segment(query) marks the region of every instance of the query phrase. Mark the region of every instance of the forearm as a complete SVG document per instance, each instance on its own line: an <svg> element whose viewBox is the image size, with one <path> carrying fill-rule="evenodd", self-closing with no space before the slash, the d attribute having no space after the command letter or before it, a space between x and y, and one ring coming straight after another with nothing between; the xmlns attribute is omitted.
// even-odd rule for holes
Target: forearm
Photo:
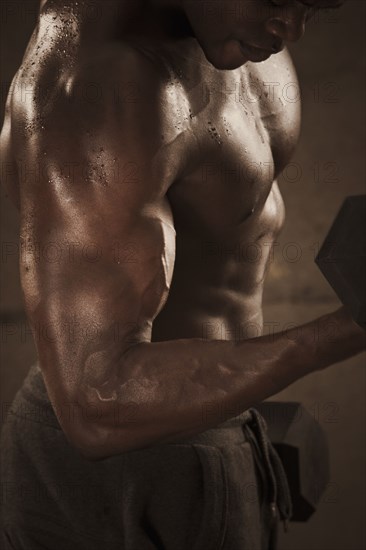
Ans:
<svg viewBox="0 0 366 550"><path fill-rule="evenodd" d="M101 456L106 456L163 442L172 442L205 430L239 413L273 395L305 375L347 358L363 349L363 334L341 310L335 314L327 315L317 320L285 332L237 342L193 339L139 344L131 347L111 379L101 388L88 388L89 394L98 409L98 433L103 432Z"/></svg>

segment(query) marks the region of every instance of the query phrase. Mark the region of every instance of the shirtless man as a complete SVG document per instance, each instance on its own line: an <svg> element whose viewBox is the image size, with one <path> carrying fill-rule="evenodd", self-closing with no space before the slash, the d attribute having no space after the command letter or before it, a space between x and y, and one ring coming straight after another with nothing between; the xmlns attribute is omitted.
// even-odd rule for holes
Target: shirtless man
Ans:
<svg viewBox="0 0 366 550"><path fill-rule="evenodd" d="M208 3L202 0L50 0L42 2L39 21L11 87L1 139L2 158L8 165L6 185L21 214L21 278L27 313L35 336L41 373L60 426L54 446L35 460L30 447L22 452L37 467L41 484L67 479L53 464L64 460L86 485L101 475L104 484L113 469L141 460L160 449L160 466L183 441L201 441L199 436L230 420L302 377L364 350L364 334L343 307L291 332L251 337L250 327L262 328L261 300L271 246L284 222L284 207L276 179L291 157L299 134L300 104L283 100L283 88L297 80L285 43L300 40L307 20L319 9L337 7L339 0L217 0ZM143 530L136 533L141 516L131 514L137 501L131 495L141 491L130 471L122 481L129 486L123 496L123 534L111 519L101 539L108 550L123 536L124 548L143 550L150 548L256 550L270 547L269 525L261 522L266 498L262 493L257 531L246 501L241 506L243 530L238 519L220 520L223 510L206 517L207 501L195 513L207 519L195 529L193 516L188 518L192 540L178 538L184 513L172 519L165 531L154 515L168 506L160 498ZM67 512L74 502L65 498L48 500L47 521L16 496L10 498L8 526L5 535L9 548L83 548L86 532L108 520L93 517L96 502L84 502L82 511ZM228 458L224 466L229 492L229 513L234 519L232 496L235 465ZM10 443L4 478L16 480L16 453ZM250 253L238 256L229 251L250 249L251 244L262 251L254 260ZM15 427L16 412L7 429L12 438L23 441ZM253 457L244 451L243 467L253 468ZM28 521L31 513L41 527L36 533ZM175 504L183 509L182 494L175 493ZM337 338L325 338L331 323ZM182 471L190 485L190 468ZM239 327L243 327L239 339L233 337ZM209 464L201 455L199 465ZM70 403L73 414L64 413Z"/></svg>

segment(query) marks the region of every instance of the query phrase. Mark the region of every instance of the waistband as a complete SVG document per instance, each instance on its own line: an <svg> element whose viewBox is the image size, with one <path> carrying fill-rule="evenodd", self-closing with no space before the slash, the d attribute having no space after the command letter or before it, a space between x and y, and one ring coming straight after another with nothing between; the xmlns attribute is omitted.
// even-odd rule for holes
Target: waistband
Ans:
<svg viewBox="0 0 366 550"><path fill-rule="evenodd" d="M244 437L243 426L252 420L252 415L249 409L238 415L228 419L221 423L203 431L195 435L180 440L181 443L190 444L197 444L218 446L233 445L243 442Z"/></svg>

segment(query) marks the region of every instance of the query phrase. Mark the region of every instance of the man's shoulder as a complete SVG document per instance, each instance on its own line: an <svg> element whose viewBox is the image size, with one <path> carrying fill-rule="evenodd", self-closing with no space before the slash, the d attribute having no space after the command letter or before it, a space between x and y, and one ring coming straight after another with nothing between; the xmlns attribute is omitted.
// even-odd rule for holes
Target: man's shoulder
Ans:
<svg viewBox="0 0 366 550"><path fill-rule="evenodd" d="M25 113L25 109L13 110L12 116L17 118L17 122L20 127L24 126L26 117L29 121L33 116L42 121L42 126L48 130L46 134L38 129L37 142L45 137L55 145L68 143L73 144L72 148L78 150L77 144L84 144L93 135L105 136L106 141L116 140L122 143L128 139L130 143L134 142L140 147L158 140L159 125L163 104L163 91L167 77L161 64L153 56L127 43L118 42L111 43L74 58L62 60L54 79L50 79L46 70L40 73L32 85L33 90L32 113ZM137 138L131 141L131 135ZM50 60L50 67L55 62Z"/></svg>
<svg viewBox="0 0 366 550"><path fill-rule="evenodd" d="M74 131L78 129L74 122L82 118L103 116L108 112L115 111L119 113L143 111L146 107L152 112L159 108L160 92L167 78L161 63L147 52L127 43L115 42L79 55L73 55L72 49L65 51L64 57L52 53L40 63L35 64L32 60L32 51L28 52L27 56L14 77L7 101L7 115L20 129L27 120L28 126L34 116L40 119L40 112L46 125L46 118L66 128L71 121Z"/></svg>
<svg viewBox="0 0 366 550"><path fill-rule="evenodd" d="M108 85L112 82L137 81L143 84L158 85L163 83L166 77L163 66L158 57L148 50L128 42L117 41L115 42L107 43L97 50L90 51L90 55L85 55L75 68L73 72L73 77L81 80L95 80L100 86Z"/></svg>
<svg viewBox="0 0 366 550"><path fill-rule="evenodd" d="M118 42L104 46L101 50L91 52L90 56L86 56L66 73L62 84L65 106L74 106L76 116L86 110L95 115L107 109L116 109L121 114L124 109L130 112L147 107L152 111L158 109L160 96L166 80L162 66L154 57L132 45Z"/></svg>

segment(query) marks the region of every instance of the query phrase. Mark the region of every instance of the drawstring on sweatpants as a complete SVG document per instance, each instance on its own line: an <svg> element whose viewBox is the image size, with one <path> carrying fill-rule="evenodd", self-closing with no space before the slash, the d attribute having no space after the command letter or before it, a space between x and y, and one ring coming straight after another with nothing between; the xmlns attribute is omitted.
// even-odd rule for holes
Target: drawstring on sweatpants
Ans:
<svg viewBox="0 0 366 550"><path fill-rule="evenodd" d="M249 411L251 415L249 422L249 427L254 433L259 446L265 470L270 486L270 495L269 504L272 517L275 520L277 516L277 507L279 511L280 518L283 522L285 532L288 528L288 523L292 514L292 501L286 475L281 460L269 439L267 432L267 426L265 420L256 409L252 408ZM256 443L251 436L247 433L249 441L252 445ZM246 424L242 427L245 431Z"/></svg>

